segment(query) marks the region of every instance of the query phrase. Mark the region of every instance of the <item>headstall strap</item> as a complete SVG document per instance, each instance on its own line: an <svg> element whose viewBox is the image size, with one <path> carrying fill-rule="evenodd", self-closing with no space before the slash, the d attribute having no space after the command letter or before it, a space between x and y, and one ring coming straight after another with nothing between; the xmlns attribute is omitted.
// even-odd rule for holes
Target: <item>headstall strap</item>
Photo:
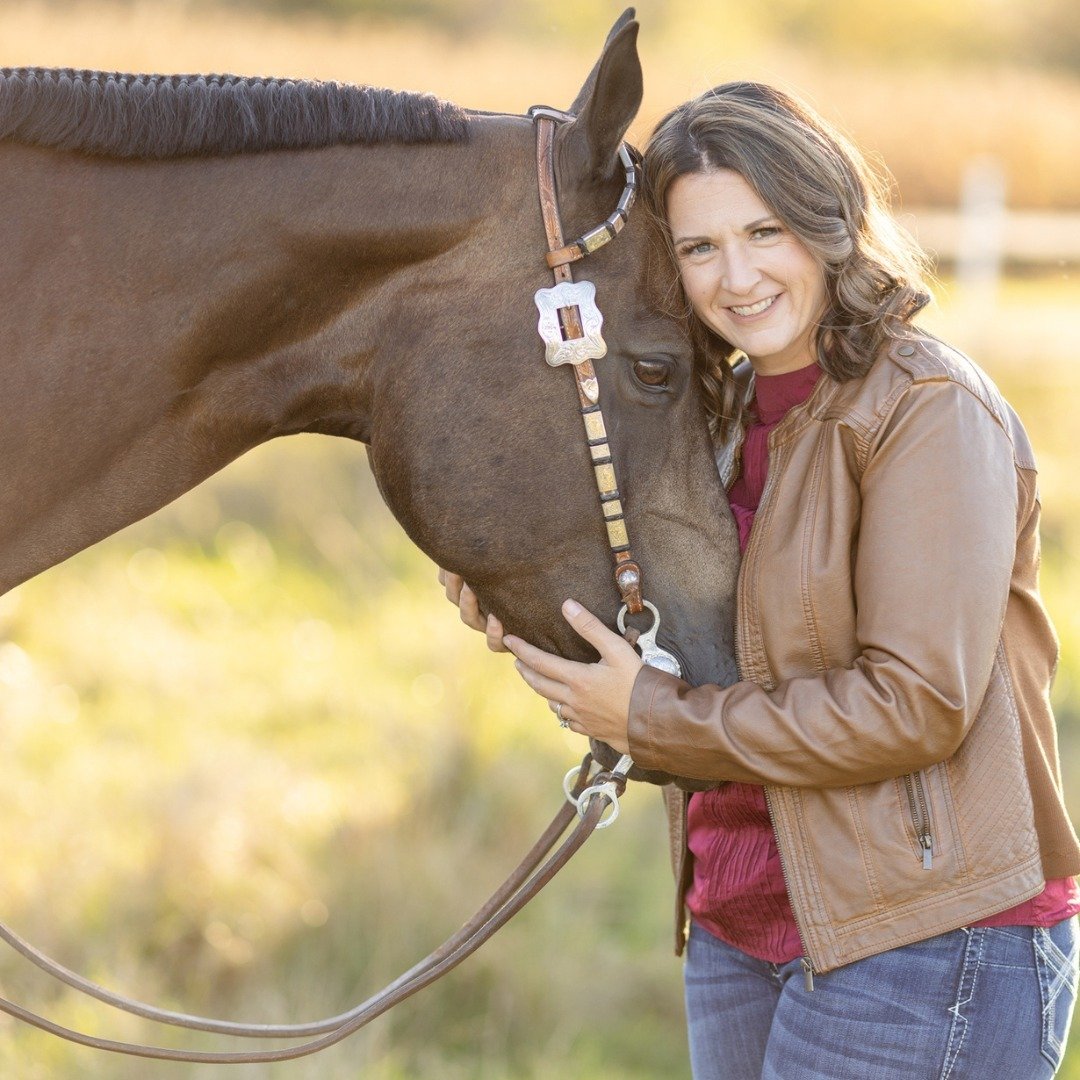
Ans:
<svg viewBox="0 0 1080 1080"><path fill-rule="evenodd" d="M574 118L569 114L538 106L528 110L537 127L537 171L540 202L549 252L546 259L555 279L555 288L537 291L536 302L541 314L539 329L547 344L547 362L553 366L569 362L573 368L585 431L610 546L615 560L615 581L628 612L636 614L643 610L640 567L631 553L621 496L619 491L599 397L599 388L592 359L604 356L607 348L599 334L602 318L594 303L595 289L590 281L575 282L569 264L591 253L616 235L625 223L636 194L637 168L626 146L619 151L626 170L626 185L616 211L600 226L567 246L564 242L557 200L554 164L554 138L557 124ZM552 312L552 304L559 318L556 326L544 317Z"/></svg>

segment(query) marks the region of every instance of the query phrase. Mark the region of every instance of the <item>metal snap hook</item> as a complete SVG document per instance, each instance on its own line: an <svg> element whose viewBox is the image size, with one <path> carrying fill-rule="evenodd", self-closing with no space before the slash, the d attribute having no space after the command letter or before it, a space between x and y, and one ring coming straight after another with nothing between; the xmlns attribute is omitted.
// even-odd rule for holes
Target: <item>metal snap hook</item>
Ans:
<svg viewBox="0 0 1080 1080"><path fill-rule="evenodd" d="M681 677L682 671L680 662L674 655L656 644L656 638L660 623L660 615L656 606L650 602L643 600L643 607L648 609L653 615L653 622L649 629L640 633L637 639L636 645L645 664L666 672L677 677ZM626 616L629 608L624 604L620 609L617 619L617 625L620 633L626 633Z"/></svg>

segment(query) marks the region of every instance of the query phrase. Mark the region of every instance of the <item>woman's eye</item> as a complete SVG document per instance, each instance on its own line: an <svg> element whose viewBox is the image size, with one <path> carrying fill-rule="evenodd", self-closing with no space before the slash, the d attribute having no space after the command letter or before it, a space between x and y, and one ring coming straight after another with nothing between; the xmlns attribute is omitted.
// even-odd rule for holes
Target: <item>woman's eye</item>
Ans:
<svg viewBox="0 0 1080 1080"><path fill-rule="evenodd" d="M681 248L678 253L680 257L686 257L703 254L709 251L712 247L706 242L701 242Z"/></svg>
<svg viewBox="0 0 1080 1080"><path fill-rule="evenodd" d="M648 387L662 387L667 385L670 378L671 366L667 361L659 360L638 360L633 363L633 372L638 381Z"/></svg>
<svg viewBox="0 0 1080 1080"><path fill-rule="evenodd" d="M752 235L756 238L763 239L767 239L779 234L781 230L776 226L768 226L755 229Z"/></svg>

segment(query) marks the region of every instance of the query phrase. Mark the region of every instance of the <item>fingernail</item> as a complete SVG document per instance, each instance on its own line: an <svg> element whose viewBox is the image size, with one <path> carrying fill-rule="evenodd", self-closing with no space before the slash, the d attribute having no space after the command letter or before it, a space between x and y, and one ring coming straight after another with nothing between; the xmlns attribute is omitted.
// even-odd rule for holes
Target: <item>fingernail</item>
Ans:
<svg viewBox="0 0 1080 1080"><path fill-rule="evenodd" d="M515 669L520 673L524 668L523 662L519 660L515 660L514 665Z"/></svg>
<svg viewBox="0 0 1080 1080"><path fill-rule="evenodd" d="M583 609L579 603L572 599L567 599L563 605L563 611L566 616L573 617L581 613Z"/></svg>

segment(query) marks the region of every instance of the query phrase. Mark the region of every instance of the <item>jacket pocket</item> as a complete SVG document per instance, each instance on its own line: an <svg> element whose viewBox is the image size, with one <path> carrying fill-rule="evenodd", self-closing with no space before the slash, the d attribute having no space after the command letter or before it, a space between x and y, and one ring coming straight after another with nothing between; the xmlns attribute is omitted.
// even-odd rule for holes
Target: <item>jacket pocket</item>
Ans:
<svg viewBox="0 0 1080 1080"><path fill-rule="evenodd" d="M908 817L923 870L933 870L933 848L934 840L933 819L931 813L924 772L920 771L904 775L901 779L907 799Z"/></svg>
<svg viewBox="0 0 1080 1080"><path fill-rule="evenodd" d="M917 901L955 884L962 878L965 868L962 846L956 833L955 816L947 767L943 764L937 764L890 780L857 787L857 804L865 833L872 841L867 857L880 892L885 896L890 908Z"/></svg>
<svg viewBox="0 0 1080 1080"><path fill-rule="evenodd" d="M956 833L956 819L945 766L934 765L911 777L911 798L903 776L846 788L820 789L789 789L803 851L810 857L816 892L829 922L835 927L877 917L885 910L897 910L956 885L963 875L964 859ZM921 837L929 831L931 870L924 869L926 849Z"/></svg>

